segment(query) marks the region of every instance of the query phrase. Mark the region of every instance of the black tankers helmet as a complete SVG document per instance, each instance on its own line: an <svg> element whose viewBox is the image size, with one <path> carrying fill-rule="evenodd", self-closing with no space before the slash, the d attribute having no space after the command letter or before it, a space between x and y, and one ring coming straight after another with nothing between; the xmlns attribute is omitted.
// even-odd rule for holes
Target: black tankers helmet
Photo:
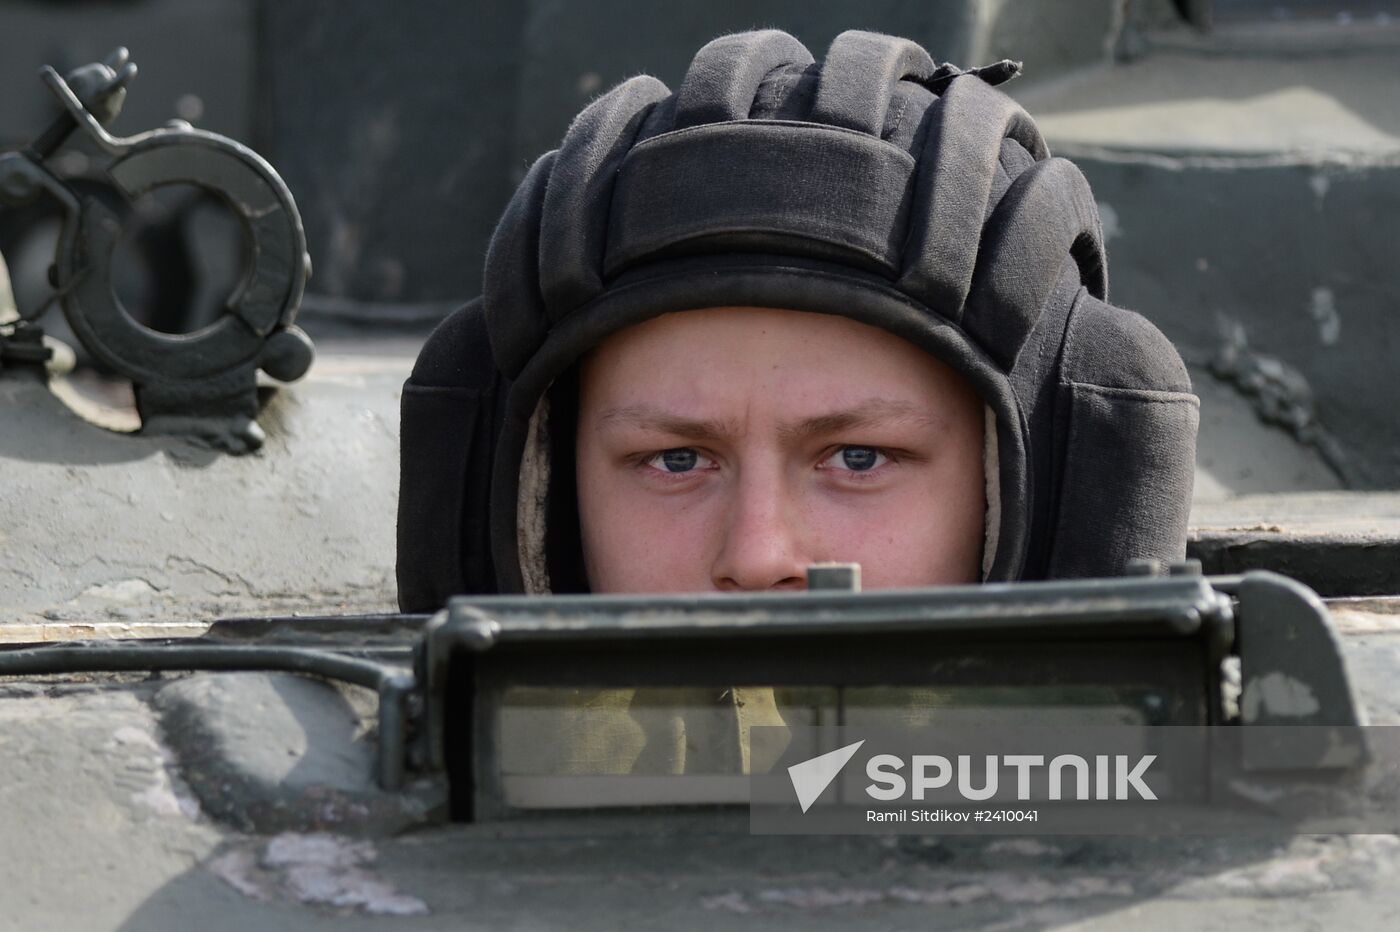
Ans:
<svg viewBox="0 0 1400 932"><path fill-rule="evenodd" d="M490 242L483 297L444 322L426 344L403 395L398 577L404 610L431 610L455 592L560 591L583 586L571 454L569 374L582 355L613 332L664 313L719 306L758 306L838 314L893 332L956 369L979 391L988 411L988 511L983 574L988 581L1119 574L1129 558L1181 559L1192 485L1198 405L1177 352L1146 319L1108 304L1106 265L1098 213L1086 180L1071 162L1051 157L1035 125L1018 104L992 86L1017 72L1012 62L970 72L935 64L923 48L907 40L855 30L838 36L820 64L794 37L777 30L727 35L701 48L676 92L650 76L633 77L594 102L575 119L559 149L538 159L521 183Z"/></svg>

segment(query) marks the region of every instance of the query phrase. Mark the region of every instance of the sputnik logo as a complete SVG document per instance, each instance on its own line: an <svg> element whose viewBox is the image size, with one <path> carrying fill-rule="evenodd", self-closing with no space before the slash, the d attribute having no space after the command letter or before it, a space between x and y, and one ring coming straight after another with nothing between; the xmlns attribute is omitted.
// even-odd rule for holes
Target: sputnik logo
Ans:
<svg viewBox="0 0 1400 932"><path fill-rule="evenodd" d="M802 810L804 814L832 782L865 742L863 738L857 742L790 766L788 772Z"/></svg>
<svg viewBox="0 0 1400 932"><path fill-rule="evenodd" d="M1136 798L1150 801L1159 798L1143 778L1157 755L1142 755L1132 767L1129 755L1094 755L1092 761L1077 754L1059 754L1048 760L1041 754L986 755L982 786L973 786L973 755L914 755L908 760L892 754L875 754L866 763L866 776L874 782L864 788L867 796L884 803L910 797L921 802L929 790L954 789L963 800L980 801L996 797L1000 786L999 771L1009 768L1015 771L1015 798L1023 801L1033 798L1032 785L1038 778L1044 781L1045 798L1056 802L1064 798L1067 773L1073 781L1070 798L1080 801ZM803 813L807 812L864 744L864 739L788 767L788 772ZM1097 775L1091 790L1090 770ZM911 768L908 777L901 771Z"/></svg>

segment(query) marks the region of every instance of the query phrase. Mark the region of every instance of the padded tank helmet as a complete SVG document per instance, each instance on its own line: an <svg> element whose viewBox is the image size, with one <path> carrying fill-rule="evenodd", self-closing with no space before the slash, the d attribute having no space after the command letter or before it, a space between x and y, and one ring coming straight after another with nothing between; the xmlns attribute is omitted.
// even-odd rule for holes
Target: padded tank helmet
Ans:
<svg viewBox="0 0 1400 932"><path fill-rule="evenodd" d="M855 30L839 35L820 64L792 35L771 30L724 36L701 48L676 92L648 75L628 80L591 104L574 120L560 148L535 161L506 210L489 246L482 297L444 322L426 344L403 395L399 579L404 610L431 609L456 592L537 592L582 587L572 468L560 468L571 447L568 374L583 354L613 332L664 313L719 306L763 306L843 315L896 334L956 369L979 391L988 411L988 508L983 577L989 581L1118 574L1129 558L1180 559L1184 552L1199 408L1184 367L1170 343L1144 318L1109 304L1102 229L1089 185L1072 162L1053 157L1027 112L993 86L1019 70L1011 61L969 72L936 63L913 41Z"/></svg>

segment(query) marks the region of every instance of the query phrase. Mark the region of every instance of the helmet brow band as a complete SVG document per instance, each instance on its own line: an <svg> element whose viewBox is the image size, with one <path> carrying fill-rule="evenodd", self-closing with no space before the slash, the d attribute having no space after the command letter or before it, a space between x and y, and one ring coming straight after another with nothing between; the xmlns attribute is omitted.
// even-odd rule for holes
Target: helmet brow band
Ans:
<svg viewBox="0 0 1400 932"><path fill-rule="evenodd" d="M833 246L856 253L892 274L899 269L915 166L909 154L879 140L853 132L773 121L752 120L674 132L643 142L626 157L615 188L604 270L610 276L636 261L685 241L728 234L771 234Z"/></svg>

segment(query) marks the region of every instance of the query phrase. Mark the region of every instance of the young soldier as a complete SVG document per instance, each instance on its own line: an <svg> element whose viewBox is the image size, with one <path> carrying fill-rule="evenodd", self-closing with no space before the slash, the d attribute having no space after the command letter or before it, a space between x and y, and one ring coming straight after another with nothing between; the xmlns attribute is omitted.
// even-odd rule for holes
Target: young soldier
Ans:
<svg viewBox="0 0 1400 932"><path fill-rule="evenodd" d="M800 588L810 562L860 561L869 587L1119 574L1129 558L1180 559L1190 498L1198 406L1177 353L1147 320L1106 303L1106 267L1098 215L1086 182L1071 162L1051 157L1031 118L993 85L1016 74L1011 62L963 74L906 40L864 32L842 33L819 64L791 35L767 30L721 37L700 50L675 93L650 76L628 80L579 114L560 148L535 162L505 213L488 251L483 297L448 319L429 340L404 391L398 576L405 611L435 610L453 593L600 591L728 591Z"/></svg>

